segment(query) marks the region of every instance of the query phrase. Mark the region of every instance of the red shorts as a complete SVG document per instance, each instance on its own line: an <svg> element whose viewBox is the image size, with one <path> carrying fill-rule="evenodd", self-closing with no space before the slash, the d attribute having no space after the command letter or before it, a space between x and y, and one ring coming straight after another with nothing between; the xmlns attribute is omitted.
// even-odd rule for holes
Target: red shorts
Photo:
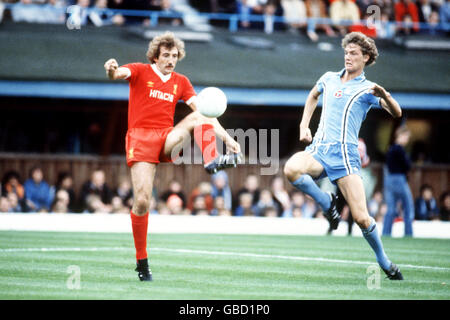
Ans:
<svg viewBox="0 0 450 320"><path fill-rule="evenodd" d="M126 135L126 156L127 164L130 168L135 162L147 162L151 163L172 162L172 160L164 154L164 147L167 136L173 130L172 126L167 128L133 128L129 130Z"/></svg>

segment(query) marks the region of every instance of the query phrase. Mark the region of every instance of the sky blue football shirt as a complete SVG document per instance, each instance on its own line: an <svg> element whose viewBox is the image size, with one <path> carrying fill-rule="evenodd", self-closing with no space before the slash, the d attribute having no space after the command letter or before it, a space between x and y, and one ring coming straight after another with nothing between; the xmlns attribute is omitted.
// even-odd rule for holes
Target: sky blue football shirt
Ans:
<svg viewBox="0 0 450 320"><path fill-rule="evenodd" d="M322 93L323 102L321 115L319 125L314 137L314 143L333 143L352 144L357 145L359 132L362 123L371 107L376 107L380 106L380 98L370 93L370 89L376 84L365 78L364 72L359 76L345 83L341 83L341 76L345 73L345 68L338 72L326 72L316 83L318 91Z"/></svg>

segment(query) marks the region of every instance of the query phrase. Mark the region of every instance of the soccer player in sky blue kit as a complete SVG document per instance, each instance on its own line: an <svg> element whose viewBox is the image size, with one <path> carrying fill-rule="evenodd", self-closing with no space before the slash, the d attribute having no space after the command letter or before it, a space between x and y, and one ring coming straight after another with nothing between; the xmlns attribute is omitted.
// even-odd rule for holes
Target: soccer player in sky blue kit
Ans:
<svg viewBox="0 0 450 320"><path fill-rule="evenodd" d="M362 230L363 235L375 253L377 261L390 280L404 280L400 270L386 255L374 219L369 216L363 184L360 174L361 164L358 148L358 136L361 125L371 107L381 107L394 117L401 117L402 112L399 105L384 88L366 79L363 71L365 66L372 65L378 56L378 52L374 41L360 32L352 32L344 37L342 44L345 54L345 68L338 72L327 72L319 79L307 98L300 126L300 142L312 143L302 152L295 153L287 162L284 168L284 173L293 186L312 197L321 207L332 229L337 229L340 220L340 216L336 209L336 195L324 192L317 186L314 180L322 178L326 176L339 187L349 206L354 220ZM318 102L318 97L323 94L322 110L318 128L313 140L309 126L310 120Z"/></svg>

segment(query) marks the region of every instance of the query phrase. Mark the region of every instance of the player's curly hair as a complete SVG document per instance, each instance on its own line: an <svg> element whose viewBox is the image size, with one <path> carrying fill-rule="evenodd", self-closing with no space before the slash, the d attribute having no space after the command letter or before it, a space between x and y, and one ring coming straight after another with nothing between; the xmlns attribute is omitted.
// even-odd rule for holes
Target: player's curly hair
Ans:
<svg viewBox="0 0 450 320"><path fill-rule="evenodd" d="M149 44L148 50L146 54L148 60L152 63L159 57L160 53L160 48L165 47L170 50L175 46L178 50L178 61L182 60L186 56L184 42L178 38L171 32L165 32L165 33L155 37L152 40Z"/></svg>
<svg viewBox="0 0 450 320"><path fill-rule="evenodd" d="M351 32L344 37L342 41L342 48L346 49L345 48L348 44L353 43L359 45L362 51L363 55L368 55L369 59L366 63L367 66L374 64L376 60L379 55L374 40L360 32Z"/></svg>

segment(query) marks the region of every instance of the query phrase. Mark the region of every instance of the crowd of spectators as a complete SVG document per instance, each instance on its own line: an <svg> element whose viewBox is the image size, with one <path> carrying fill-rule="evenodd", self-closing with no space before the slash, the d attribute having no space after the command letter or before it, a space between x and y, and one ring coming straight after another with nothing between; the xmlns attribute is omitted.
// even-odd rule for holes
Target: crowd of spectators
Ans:
<svg viewBox="0 0 450 320"><path fill-rule="evenodd" d="M192 190L185 190L180 181L172 180L166 191L154 188L150 205L150 214L173 215L245 216L293 218L303 218L307 219L324 218L320 207L308 196L286 184L284 177L274 176L268 188L260 188L259 176L251 174L246 177L243 186L235 191L231 189L226 171L221 171L211 177L211 181L202 181ZM1 181L0 204L0 212L19 213L25 212L32 213L83 213L87 214L104 213L129 213L133 203L133 195L131 182L128 176L119 176L116 185L111 186L106 183L105 172L101 169L94 170L78 191L74 189L73 176L67 172L60 172L54 184L46 181L41 166L36 166L30 169L28 178L23 181L19 173L13 170L5 173ZM425 184L421 187L419 196L415 201L415 220L436 220L449 221L450 203L450 192L444 192L438 199L430 185ZM387 210L381 190L376 190L368 201L369 214L382 223ZM402 213L399 207L397 220L401 220ZM342 219L346 219L344 211Z"/></svg>
<svg viewBox="0 0 450 320"><path fill-rule="evenodd" d="M238 14L240 29L260 29L267 33L271 33L275 30L287 30L295 33L299 31L304 32L313 42L319 39L318 33L323 33L329 36L344 35L348 32L359 31L372 37L383 38L390 38L396 34L408 35L414 33L435 34L448 34L449 29L450 9L450 0L287 0L210 0L206 1L192 0L0 0L0 22L3 16L4 6L1 2L18 3L11 10L12 21L36 23L66 23L80 27L87 24L98 26L110 25L139 24L146 26L157 24L183 25L185 12L196 13L206 12L215 13ZM147 15L121 14L110 9L159 11L160 15L157 22L152 24L152 17ZM89 8L96 8L102 11L86 10ZM260 15L259 19L253 18Z"/></svg>

